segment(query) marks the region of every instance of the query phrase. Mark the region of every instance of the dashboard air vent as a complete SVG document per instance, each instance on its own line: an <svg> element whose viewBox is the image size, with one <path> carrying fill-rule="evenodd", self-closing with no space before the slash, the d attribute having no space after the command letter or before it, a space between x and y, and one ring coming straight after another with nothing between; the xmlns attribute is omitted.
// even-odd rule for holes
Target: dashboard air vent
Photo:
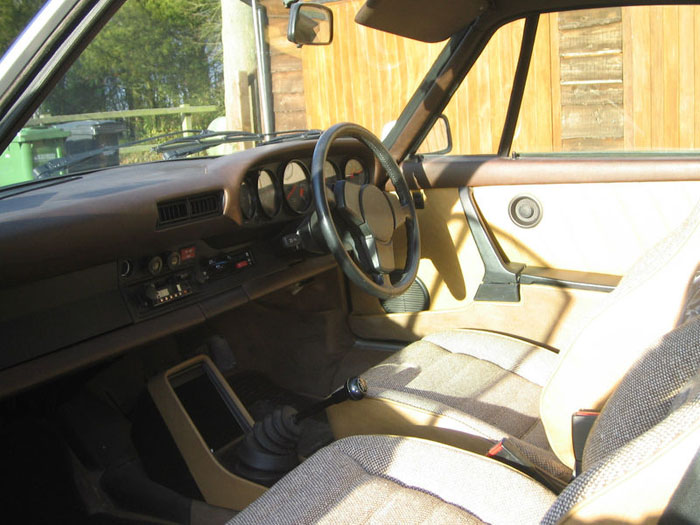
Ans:
<svg viewBox="0 0 700 525"><path fill-rule="evenodd" d="M159 224L163 225L181 221L188 217L188 213L186 199L173 202L158 204L158 212Z"/></svg>
<svg viewBox="0 0 700 525"><path fill-rule="evenodd" d="M210 194L191 198L190 201L191 215L193 218L206 216L216 214L220 211L220 205L221 199L219 194Z"/></svg>
<svg viewBox="0 0 700 525"><path fill-rule="evenodd" d="M161 227L214 215L220 215L222 212L222 192L214 192L206 194L186 197L178 200L161 203L158 204L158 226Z"/></svg>

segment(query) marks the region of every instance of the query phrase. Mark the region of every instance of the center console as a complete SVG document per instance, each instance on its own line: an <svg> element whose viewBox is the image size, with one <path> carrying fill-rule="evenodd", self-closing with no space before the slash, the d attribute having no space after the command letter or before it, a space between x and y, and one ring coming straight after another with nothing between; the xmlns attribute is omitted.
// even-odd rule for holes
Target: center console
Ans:
<svg viewBox="0 0 700 525"><path fill-rule="evenodd" d="M242 438L253 429L254 422L250 415L213 362L206 356L201 355L182 363L153 378L148 385L149 392L196 484L207 503L236 510L242 510L265 491L265 487L233 473L236 460L235 449Z"/></svg>
<svg viewBox="0 0 700 525"><path fill-rule="evenodd" d="M367 392L367 383L360 377L349 378L345 384L325 398L309 405L298 411L290 406L277 407L260 421L255 422L215 365L207 356L199 355L160 374L149 382L148 389L152 400L202 496L207 503L236 510L242 510L285 474L299 465L298 445L302 429L299 423L330 406L350 400L361 400ZM164 443L156 443L157 449L163 448Z"/></svg>

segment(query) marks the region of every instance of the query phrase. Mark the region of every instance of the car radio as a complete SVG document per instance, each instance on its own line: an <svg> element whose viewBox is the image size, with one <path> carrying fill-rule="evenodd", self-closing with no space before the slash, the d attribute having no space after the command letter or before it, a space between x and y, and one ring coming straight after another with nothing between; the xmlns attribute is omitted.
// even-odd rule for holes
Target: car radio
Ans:
<svg viewBox="0 0 700 525"><path fill-rule="evenodd" d="M144 294L146 299L152 307L156 307L190 295L193 291L189 278L189 274L183 274L174 277L164 283L158 283L152 282L147 284L144 289Z"/></svg>

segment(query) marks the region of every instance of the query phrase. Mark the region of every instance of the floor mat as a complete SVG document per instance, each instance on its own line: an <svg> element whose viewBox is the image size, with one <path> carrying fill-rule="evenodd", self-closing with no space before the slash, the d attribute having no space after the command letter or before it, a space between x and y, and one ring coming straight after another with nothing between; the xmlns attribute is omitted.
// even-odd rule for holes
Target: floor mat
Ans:
<svg viewBox="0 0 700 525"><path fill-rule="evenodd" d="M234 374L228 378L229 383L236 394L252 416L254 420L259 421L278 407L288 405L299 410L312 404L315 400L295 393L277 386L261 373L254 371L247 371ZM298 451L301 456L307 457L317 450L333 441L333 436L325 412L321 411L320 413L303 421L301 425L302 431Z"/></svg>
<svg viewBox="0 0 700 525"><path fill-rule="evenodd" d="M73 481L72 470L67 448L53 427L45 421L30 419L8 424L0 434L0 461L3 473L3 516L10 523L43 524L73 524L84 523L86 518L83 507Z"/></svg>

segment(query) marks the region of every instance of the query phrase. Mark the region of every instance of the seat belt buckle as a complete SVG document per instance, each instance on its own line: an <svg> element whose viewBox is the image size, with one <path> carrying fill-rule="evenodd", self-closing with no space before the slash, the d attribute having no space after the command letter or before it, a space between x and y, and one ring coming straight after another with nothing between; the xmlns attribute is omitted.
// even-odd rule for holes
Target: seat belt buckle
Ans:
<svg viewBox="0 0 700 525"><path fill-rule="evenodd" d="M486 456L490 458L494 458L502 460L517 467L523 467L522 461L517 457L507 448L505 444L506 438L502 438L502 439L492 446L487 453Z"/></svg>
<svg viewBox="0 0 700 525"><path fill-rule="evenodd" d="M574 477L581 474L583 453L587 439L589 435L593 425L600 413L599 411L586 409L575 412L572 416L572 442L575 461Z"/></svg>

